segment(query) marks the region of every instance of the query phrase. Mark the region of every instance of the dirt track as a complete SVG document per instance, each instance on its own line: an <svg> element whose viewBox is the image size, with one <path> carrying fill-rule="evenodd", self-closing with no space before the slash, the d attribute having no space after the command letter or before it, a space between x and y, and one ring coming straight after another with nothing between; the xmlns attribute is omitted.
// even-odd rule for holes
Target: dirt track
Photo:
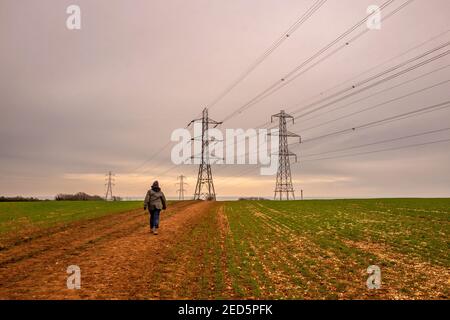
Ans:
<svg viewBox="0 0 450 320"><path fill-rule="evenodd" d="M149 233L148 214L141 210L118 214L76 223L63 227L55 228L39 233L34 233L27 237L8 239L0 252L0 299L143 299L160 298L160 291L157 287L165 284L155 283L155 276L164 272L163 267L171 264L166 262L170 248L176 246L182 236L189 232L201 218L210 213L215 203L207 202L182 202L174 205L162 213L160 234L156 236ZM82 290L69 290L66 286L67 275L66 270L69 265L78 265L81 269L81 282Z"/></svg>

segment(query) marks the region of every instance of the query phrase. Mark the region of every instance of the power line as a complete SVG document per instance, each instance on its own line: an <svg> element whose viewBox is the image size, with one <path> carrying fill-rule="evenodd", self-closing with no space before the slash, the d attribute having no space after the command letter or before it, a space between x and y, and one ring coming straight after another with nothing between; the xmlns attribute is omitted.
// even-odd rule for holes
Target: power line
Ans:
<svg viewBox="0 0 450 320"><path fill-rule="evenodd" d="M406 2L400 7L396 9L396 12L411 2L413 1L408 1ZM411 48L410 50L412 50ZM392 13L391 14L392 16Z"/></svg>
<svg viewBox="0 0 450 320"><path fill-rule="evenodd" d="M360 89L343 97L336 99L333 101L304 114L294 117L297 119L311 113L343 100L374 87L380 84L393 79L397 77L441 58L449 54L450 50L447 51L410 67L370 85ZM342 90L339 92L308 105L305 109L327 100L338 95L362 85L393 71L398 69L412 62L420 59L432 53L444 48L450 44L450 42L446 42L417 56L381 72L376 75L360 81L349 88ZM413 49L419 47L423 44L437 38L443 34L447 33L449 30L446 31L431 39L426 41L420 45L408 50L400 55L403 55L409 52ZM407 83L439 70L446 68L447 66L443 67L411 80L404 82ZM357 101L361 101L372 96L370 96ZM405 2L403 6L409 4L409 2ZM394 88L399 85L392 87ZM399 7L397 11L401 8ZM436 85L443 84L440 83ZM339 109L336 108L332 110Z"/></svg>
<svg viewBox="0 0 450 320"><path fill-rule="evenodd" d="M329 49L334 45L365 23L374 13L371 13L343 33L332 41L327 45L314 54L292 70L280 79L275 82L256 96L243 105L226 117L224 118L223 122L227 121L238 114L242 113L245 110L254 104L260 101L259 98L264 98L272 94L283 87L285 82L289 80L288 78L292 76L301 69L316 58ZM380 12L395 1L393 0L388 0L380 6ZM397 11L409 4L415 0L407 0ZM388 17L383 18L387 19Z"/></svg>
<svg viewBox="0 0 450 320"><path fill-rule="evenodd" d="M439 59L448 54L448 52L440 56L436 56L426 61L424 61L400 72L401 74L398 73L382 80L377 82L376 84L373 84L369 87L365 87L344 97L336 99L333 103L339 102L343 100L352 96L381 84L394 78L404 74L433 61ZM344 106L343 107L347 106L352 104L369 98L377 94L397 87L401 85L418 79L422 77L448 67L449 66L444 66L444 67L436 69L432 71L408 81L404 82L400 84L386 89L379 92L360 99ZM417 60L426 55L436 51L444 47L450 43L449 42L440 45L430 50L425 53L408 60L409 62ZM396 65L378 74L385 74L389 70L395 70L399 65ZM336 108L332 109L332 111L341 108L340 106ZM317 104L318 102L313 103L309 105L311 106ZM321 100L321 101L330 99L327 97ZM264 127L267 123L257 127ZM405 54L411 50L410 49L404 53ZM401 63L400 65L404 65L406 63ZM366 79L361 81L367 82ZM326 106L331 105L331 103L326 105ZM301 116L297 116L296 119L297 119ZM315 116L309 118L311 119L315 117ZM436 36L432 39L437 38ZM425 43L429 41L428 39Z"/></svg>
<svg viewBox="0 0 450 320"><path fill-rule="evenodd" d="M419 56L409 60L398 65L390 68L381 73L377 77L385 74L397 69L413 61L417 60L442 48L446 46L444 44L430 50L423 54L419 55ZM385 19L389 18L414 0L409 0L404 3L386 16L383 18ZM359 93L372 87L381 84L382 82L374 84L370 87L367 87L352 94L353 95ZM365 80L360 81L359 85L369 82L375 78L375 76L372 76ZM370 29L366 29L351 40L353 41L369 30ZM410 71L423 65L416 65L413 69L409 70L405 70L402 74ZM395 75L388 79L387 78L383 81L388 81L400 75ZM432 40L428 40L423 43L415 47L414 48L419 47ZM413 50L412 48L405 52L400 55L401 56ZM266 123L258 127L263 127L269 123ZM342 100L352 95L347 96L340 99ZM438 38L440 35L432 38L433 39ZM326 100L331 97L328 97L321 100ZM353 85L352 88L353 89L357 86ZM424 64L431 62L432 61L428 61ZM370 15L365 18L367 20ZM336 94L331 95L336 97ZM226 117L224 121L228 120ZM318 101L313 104L319 103ZM441 57L435 57L437 59ZM450 42L446 44L447 46Z"/></svg>
<svg viewBox="0 0 450 320"><path fill-rule="evenodd" d="M351 132L358 128L360 129L370 127L408 118L412 116L416 116L431 112L438 111L450 107L450 105L445 105L450 103L448 100L447 102L420 109L405 113L392 117L387 118L366 124L353 128L340 131L318 137L311 139L306 140L306 142L327 136L330 136L336 134L341 134L347 132ZM338 149L333 150L320 153L303 155L303 157L317 156L318 155L341 151L364 147L384 143L391 142L424 135L442 132L445 131L450 130L450 128L443 128L419 133L395 138L378 141L371 143L354 146ZM247 168L243 171L238 173L237 176L243 175L247 172L253 170L253 168ZM293 143L288 146L298 145L297 143ZM431 108L437 108L435 109L429 109Z"/></svg>
<svg viewBox="0 0 450 320"><path fill-rule="evenodd" d="M208 109L210 109L214 106L221 100L252 72L286 40L304 23L328 0L318 0L292 25L260 56L256 60L234 81L222 92L214 99L208 105Z"/></svg>
<svg viewBox="0 0 450 320"><path fill-rule="evenodd" d="M429 142L412 144L405 146L401 146L393 147L377 150L356 153L340 156L336 156L326 157L315 159L303 159L303 158L308 157L312 157L331 153L338 152L360 148L403 140L410 138L433 134L444 132L450 130L450 127L434 130L422 132L410 135L403 136L395 138L377 141L370 143L347 147L318 153L302 155L302 160L302 162L309 162L319 160L326 160L352 156L359 155L388 151L425 145L439 143L443 142L450 141L450 139L438 140ZM234 175L239 177L245 175L256 168L250 167L243 170ZM229 177L226 179L222 180L222 182L230 179L233 177Z"/></svg>
<svg viewBox="0 0 450 320"><path fill-rule="evenodd" d="M327 113L328 114L331 112L341 109L362 101L368 99L385 92L399 87L417 80L427 76L434 73L450 67L450 64L444 66L423 74L419 76L402 82L394 86L386 88L372 94L356 100L344 105L328 110ZM309 121L322 115L324 114L317 114L303 120L304 122ZM311 129L309 128L302 128L302 131L305 131Z"/></svg>
<svg viewBox="0 0 450 320"><path fill-rule="evenodd" d="M442 140L437 140L428 142L412 144L403 146L394 147L376 150L349 154L337 156L320 158L316 159L311 159L303 160L303 162L319 161L324 160L343 158L355 156L364 155L382 152L391 151L410 148L420 146L442 143L446 142L450 142L450 139L440 139Z"/></svg>
<svg viewBox="0 0 450 320"><path fill-rule="evenodd" d="M327 0L317 0L300 18L296 20L294 24L292 25L259 57L257 58L255 62L250 65L247 70L242 73L236 80L208 105L209 109L214 106L230 92L255 69L286 40L304 23L317 11L325 4ZM170 141L160 149L154 153L147 159L141 164L132 169L131 172L136 171L141 168L152 160L167 148L171 145L171 141Z"/></svg>
<svg viewBox="0 0 450 320"><path fill-rule="evenodd" d="M337 131L317 137L308 139L303 141L302 143L308 142L312 140L321 139L324 137L332 136L334 135L353 132L357 129L361 129L375 125L375 123L381 123L386 121L390 122L394 121L401 120L406 117L416 116L420 114L427 113L433 111L437 111L442 109L442 104L439 104L424 108L423 108L405 113L394 117L391 117L373 122L353 128ZM381 106L413 95L430 89L446 83L450 82L450 80L446 80L433 85L389 100L354 112L331 120L310 128L304 129L304 131L317 127L321 126L325 124L337 121L365 111L373 109ZM245 155L249 155L248 151Z"/></svg>
<svg viewBox="0 0 450 320"><path fill-rule="evenodd" d="M370 106L342 116L323 122L313 126L308 127L304 129L302 129L302 131L306 131L318 128L331 123L347 118L366 111L375 109L390 103L412 96L442 85L447 83L450 82L450 78L449 80L442 81L436 84L420 89L398 97Z"/></svg>
<svg viewBox="0 0 450 320"><path fill-rule="evenodd" d="M130 171L130 172L134 172L138 170L144 166L152 160L163 151L171 145L171 141L170 141L166 143L162 148L155 152L141 164L137 166L131 170Z"/></svg>
<svg viewBox="0 0 450 320"><path fill-rule="evenodd" d="M300 109L294 110L291 112L296 113L305 109L308 109L313 106L322 102L330 99L368 83L369 82L381 77L391 72L401 68L413 62L425 57L450 45L450 40L433 48L422 53L417 56L407 60L376 74L365 79L355 83L346 88L326 97L308 105Z"/></svg>
<svg viewBox="0 0 450 320"><path fill-rule="evenodd" d="M391 75L376 82L360 89L354 92L352 92L342 97L338 98L323 105L315 108L309 111L307 111L295 117L297 119L305 116L322 109L355 95L365 91L385 82L389 81L415 69L439 59L449 54L450 54L450 50L447 51L416 64L408 68ZM450 45L449 41L446 45L446 46ZM356 88L356 86L353 87Z"/></svg>
<svg viewBox="0 0 450 320"><path fill-rule="evenodd" d="M450 30L447 30L413 47L408 49L400 54L390 58L388 60L381 63L364 71L356 76L353 77L335 85L331 88L329 88L314 96L305 100L307 101L323 95L326 92L332 91L334 89L359 77L364 74L368 73L373 70L380 66L407 54L412 51L423 46L428 43L450 32ZM320 103L321 102L309 103L306 107L302 108L305 109L311 105ZM260 127L268 126L269 122L267 122L259 126ZM322 100L326 100L330 98L329 96ZM301 105L299 103L294 106ZM291 106L288 110L292 110ZM310 117L313 118L315 117Z"/></svg>
<svg viewBox="0 0 450 320"><path fill-rule="evenodd" d="M274 89L274 91L261 98L259 101L272 94L290 83L322 62L326 60L338 52L342 49L348 46L366 33L370 31L370 29L365 29L355 36L334 50L324 57L308 67L301 72L297 74L287 81L283 82L279 87ZM411 0L406 2L393 11L388 14L381 19L382 21L386 20L409 4L415 0ZM296 113L297 111L292 112Z"/></svg>
<svg viewBox="0 0 450 320"><path fill-rule="evenodd" d="M307 142L318 139L322 139L322 138L355 131L356 129L360 129L367 128L382 124L384 122L388 123L396 120L400 120L414 116L434 111L437 111L450 106L446 106L450 101L447 102L434 105L416 110L411 111L398 115L380 120L374 121L349 129L342 130L327 134L317 137L308 139L302 142ZM375 108L413 95L449 82L450 80L445 80L433 85L410 93L384 102L361 110L352 113L327 122L332 122ZM297 145L295 144L289 144L292 145Z"/></svg>
<svg viewBox="0 0 450 320"><path fill-rule="evenodd" d="M286 110L290 110L294 107L296 107L305 102L314 99L314 98L323 96L326 93L332 91L337 88L343 85L360 77L365 74L369 73L374 70L383 65L407 54L445 35L450 32L450 29L448 29L428 39L423 42L408 49L393 57L389 58L378 64L354 76L325 90L324 90L313 96L306 99L292 107L290 107Z"/></svg>
<svg viewBox="0 0 450 320"><path fill-rule="evenodd" d="M421 108L415 110L406 112L398 115L393 116L363 124L354 127L336 131L319 136L307 139L303 139L301 142L302 144L317 140L326 138L347 133L351 133L355 131L385 124L401 120L412 117L421 115L432 112L438 111L450 107L450 100L441 103ZM298 145L298 143L292 143L288 146L293 146ZM249 153L247 151L246 155Z"/></svg>
<svg viewBox="0 0 450 320"><path fill-rule="evenodd" d="M377 141L369 143L352 146L343 148L336 149L323 152L308 154L302 155L302 158L307 157L311 157L332 153L355 149L371 146L381 144L393 142L422 136L448 131L450 130L450 126L446 128L432 130L418 133L399 137Z"/></svg>
<svg viewBox="0 0 450 320"><path fill-rule="evenodd" d="M382 20L388 18L415 0L409 0L404 3L392 12L385 16ZM355 25L350 29L332 42L328 46L330 47L339 41L341 37L344 37L349 34L356 29ZM160 153L166 148L170 145L170 141L168 144L164 146L161 150L157 152L149 159L142 165L138 167L140 167L152 159ZM393 2L393 0L384 3L379 9L382 10ZM309 59L314 60L315 56L319 55L329 48L323 49ZM311 14L315 12L323 3L317 3L317 7L313 6L312 8L316 8L311 12ZM351 40L352 41L357 40L355 39L369 30L365 30L360 34ZM302 66L308 62L306 61L295 69L293 69L298 71ZM365 22L373 13L363 18L362 22ZM361 25L361 21L357 25ZM347 45L350 43L348 42L345 44ZM286 79L282 79L283 82Z"/></svg>
<svg viewBox="0 0 450 320"><path fill-rule="evenodd" d="M444 102L421 108L415 110L392 116L382 119L374 121L353 127L341 130L335 131L330 133L307 139L303 139L302 143L310 142L329 137L346 133L353 132L360 129L368 128L380 125L394 121L402 120L411 117L424 114L426 113L433 112L446 108L450 107L450 100Z"/></svg>
<svg viewBox="0 0 450 320"><path fill-rule="evenodd" d="M247 167L243 170L239 171L238 173L233 176L228 176L225 179L221 180L222 183L231 179L235 177L240 177L245 175L249 172L255 169L253 166L251 167L247 168ZM253 165L258 167L256 168L259 168L259 166L255 165Z"/></svg>

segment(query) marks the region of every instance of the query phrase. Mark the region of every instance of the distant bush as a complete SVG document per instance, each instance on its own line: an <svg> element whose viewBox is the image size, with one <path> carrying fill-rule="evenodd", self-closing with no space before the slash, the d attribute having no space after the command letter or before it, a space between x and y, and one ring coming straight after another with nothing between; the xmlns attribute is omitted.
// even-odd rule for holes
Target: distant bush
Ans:
<svg viewBox="0 0 450 320"><path fill-rule="evenodd" d="M90 195L83 192L79 192L75 194L60 194L56 195L55 200L58 201L100 201L104 200L103 198L97 195Z"/></svg>
<svg viewBox="0 0 450 320"><path fill-rule="evenodd" d="M31 197L24 197L20 196L12 197L8 197L0 196L0 202L23 202L36 201L40 201L39 199Z"/></svg>
<svg viewBox="0 0 450 320"><path fill-rule="evenodd" d="M259 200L257 201L262 200L269 200L269 199L261 197L241 197L237 199L240 200Z"/></svg>

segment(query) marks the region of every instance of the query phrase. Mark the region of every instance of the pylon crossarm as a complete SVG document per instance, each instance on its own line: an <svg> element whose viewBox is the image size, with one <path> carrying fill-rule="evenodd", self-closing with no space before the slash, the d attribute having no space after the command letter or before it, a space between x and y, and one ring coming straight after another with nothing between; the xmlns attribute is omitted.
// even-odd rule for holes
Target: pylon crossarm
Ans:
<svg viewBox="0 0 450 320"><path fill-rule="evenodd" d="M213 137L211 137L211 139L205 141L205 143L208 143L209 145L209 142L222 142L225 140L221 139L217 139Z"/></svg>
<svg viewBox="0 0 450 320"><path fill-rule="evenodd" d="M202 121L202 118L198 118L200 119L195 119L189 122L187 126L186 127L192 126L190 125L196 122L201 121Z"/></svg>
<svg viewBox="0 0 450 320"><path fill-rule="evenodd" d="M217 121L210 119L206 122L209 124L215 124L213 125L217 126L223 123L222 121L218 122L220 121Z"/></svg>
<svg viewBox="0 0 450 320"><path fill-rule="evenodd" d="M224 157L220 157L209 155L210 156L205 156L205 158L217 160L225 160L225 158ZM201 155L195 155L190 157L192 159L200 159L202 158Z"/></svg>
<svg viewBox="0 0 450 320"><path fill-rule="evenodd" d="M299 137L301 136L295 133L289 132L291 131L286 131L286 136L289 137Z"/></svg>

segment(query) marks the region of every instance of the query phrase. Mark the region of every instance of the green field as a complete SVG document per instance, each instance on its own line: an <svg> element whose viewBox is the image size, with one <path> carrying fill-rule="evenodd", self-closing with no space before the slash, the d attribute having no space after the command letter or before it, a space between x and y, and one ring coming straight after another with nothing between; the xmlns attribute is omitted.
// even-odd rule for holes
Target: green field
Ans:
<svg viewBox="0 0 450 320"><path fill-rule="evenodd" d="M194 280L186 277L179 286L185 290L181 296L200 298L258 298L292 299L381 298L391 299L412 298L449 298L450 255L450 199L374 199L370 200L249 201L227 202L213 214L199 223L193 233L172 250L172 256L175 261L186 251L195 252L196 257L186 261L186 273L193 269L201 275ZM371 265L379 266L382 273L382 290L371 290L366 288L367 268ZM161 281L168 281L167 275L161 275Z"/></svg>
<svg viewBox="0 0 450 320"><path fill-rule="evenodd" d="M140 213L116 216L113 224L103 219L89 221L83 230L83 225L72 235L70 225L56 236L39 239L45 249L37 250L38 243L27 249L28 241L9 241L5 247L11 252L9 257L5 252L4 259L17 260L17 254L33 257L34 252L46 252L41 259L43 268L47 268L47 255L52 256L54 248L63 243L63 256L68 242L77 244L80 231L88 238L76 249L91 255L85 260L94 264L89 267L102 269L117 263L117 272L123 272L121 281L136 286L141 278L127 279L130 273L146 274L151 269L152 292L142 291L142 298L152 293L155 298L224 299L448 299L450 295L450 199L372 199L368 200L246 201L208 202L181 202L169 207L168 212L163 212L160 236L154 237L148 231L148 218ZM32 230L84 219L89 219L143 207L141 202L63 202L48 201L24 203L0 203L0 231L5 237L14 234L16 230ZM367 290L367 267L375 265L381 269L382 287L378 290ZM112 246L122 261L104 259L110 254L100 254L97 250L106 250ZM141 269L125 268L133 260ZM152 256L154 250L156 259L143 259L142 256ZM97 287L93 286L93 297L97 297ZM15 244L24 246L14 251ZM140 254L132 253L140 248ZM115 290L109 297L115 297Z"/></svg>
<svg viewBox="0 0 450 320"><path fill-rule="evenodd" d="M113 202L105 201L40 201L36 202L0 202L0 233L19 231L23 229L34 228L46 228L61 223L68 223L79 220L96 218L108 214L123 212L142 207L142 201L117 201Z"/></svg>

